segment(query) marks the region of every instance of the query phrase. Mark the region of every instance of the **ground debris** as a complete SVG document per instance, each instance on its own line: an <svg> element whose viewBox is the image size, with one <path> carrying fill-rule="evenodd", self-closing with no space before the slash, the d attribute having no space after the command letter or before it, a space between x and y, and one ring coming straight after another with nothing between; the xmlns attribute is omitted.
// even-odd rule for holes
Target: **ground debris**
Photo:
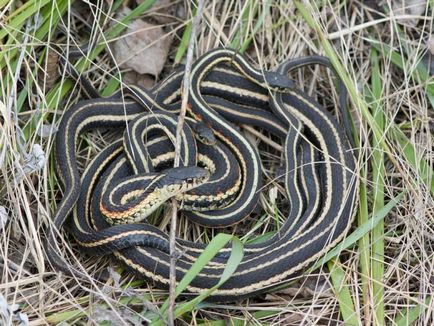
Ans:
<svg viewBox="0 0 434 326"><path fill-rule="evenodd" d="M172 41L172 37L165 32L162 27L138 19L132 21L124 35L114 42L111 48L113 52L115 60L121 68L130 68L140 74L148 74L158 76L163 69Z"/></svg>

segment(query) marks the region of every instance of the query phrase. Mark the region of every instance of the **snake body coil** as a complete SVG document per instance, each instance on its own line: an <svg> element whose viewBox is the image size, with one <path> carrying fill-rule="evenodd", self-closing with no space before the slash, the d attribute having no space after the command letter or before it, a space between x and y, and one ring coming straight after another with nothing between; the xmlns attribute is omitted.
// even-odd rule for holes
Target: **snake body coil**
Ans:
<svg viewBox="0 0 434 326"><path fill-rule="evenodd" d="M50 235L49 257L54 265L68 273L75 272L66 266L54 246L56 235L55 231L68 221L74 238L82 248L93 252L112 253L129 267L161 286L168 286L170 253L167 234L146 222L138 223L170 197L175 197L190 220L209 227L220 227L234 224L248 216L257 205L262 186L262 164L257 149L243 134L237 125L246 124L264 129L284 142L284 182L290 206L286 220L275 235L263 242L245 245L243 258L234 274L211 295L214 301L231 301L260 293L297 275L339 242L349 229L354 213L358 186L355 161L347 136L333 116L314 100L296 88L287 74L290 70L311 63L328 64L324 60L315 58L286 62L279 67L277 72L261 72L253 68L243 57L229 49L216 49L200 57L192 67L188 115L191 119L182 134L181 149L182 167L177 170L169 168L174 156L173 142L180 97L181 70L176 71L149 92L135 86L127 88L108 99L97 98L81 102L66 112L62 120L56 142L56 156L66 193L56 212L54 227ZM122 137L97 155L80 178L76 162L76 146L78 137L89 129L102 128L124 128ZM221 277L231 249L223 248L187 287L190 293L199 293L216 285ZM179 282L207 245L177 239L178 261L176 267L176 277ZM348 116L343 111L344 125L348 126ZM127 94L128 100L120 98L121 93ZM97 94L93 89L86 94Z"/></svg>

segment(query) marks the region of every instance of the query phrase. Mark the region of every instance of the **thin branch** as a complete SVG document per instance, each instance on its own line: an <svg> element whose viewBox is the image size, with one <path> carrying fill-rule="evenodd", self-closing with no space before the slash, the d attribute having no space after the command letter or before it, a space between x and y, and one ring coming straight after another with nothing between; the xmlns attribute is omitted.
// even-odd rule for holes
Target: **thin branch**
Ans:
<svg viewBox="0 0 434 326"><path fill-rule="evenodd" d="M182 86L182 101L176 133L175 150L174 167L178 167L180 162L180 154L181 132L184 123L188 102L189 93L190 75L193 59L194 43L196 39L196 36L203 10L204 0L199 0L196 14L193 19L191 33L187 53L186 62ZM172 198L172 214L170 232L170 251L171 255L170 260L170 278L169 282L170 288L169 297L168 320L168 325L173 326L174 324L174 310L176 295L176 263L175 244L177 220L177 207L176 200Z"/></svg>
<svg viewBox="0 0 434 326"><path fill-rule="evenodd" d="M432 19L427 16L411 15L399 15L395 16L392 16L379 19L370 21L357 25L346 28L336 32L330 33L326 36L329 40L337 39L342 37L367 28L390 21L395 21L397 22L401 20L422 20L431 21Z"/></svg>

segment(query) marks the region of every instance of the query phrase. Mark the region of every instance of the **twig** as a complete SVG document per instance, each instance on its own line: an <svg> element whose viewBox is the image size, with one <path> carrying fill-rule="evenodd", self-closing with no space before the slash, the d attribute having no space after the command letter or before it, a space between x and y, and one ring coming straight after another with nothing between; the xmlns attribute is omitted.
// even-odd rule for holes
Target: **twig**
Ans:
<svg viewBox="0 0 434 326"><path fill-rule="evenodd" d="M180 162L180 154L181 132L184 123L188 102L189 93L190 75L193 59L193 52L196 36L203 10L204 0L199 0L198 3L197 11L192 23L192 28L188 47L182 87L182 100L178 123L176 132L175 149L174 167L178 167ZM175 250L176 227L177 219L177 207L176 200L172 198L172 215L170 231L170 251L171 255L170 260L169 300L168 317L168 325L173 326L174 324L174 310L176 294L176 259L177 261Z"/></svg>
<svg viewBox="0 0 434 326"><path fill-rule="evenodd" d="M252 127L248 125L242 124L241 127L255 136L265 143L277 150L281 152L283 151L283 146L277 143L270 138L267 137L263 134Z"/></svg>
<svg viewBox="0 0 434 326"><path fill-rule="evenodd" d="M330 40L336 39L353 33L367 28L373 26L386 22L390 21L407 20L414 19L419 20L425 20L429 21L433 19L426 16L412 15L399 15L395 16L391 16L371 21L357 25L346 28L339 31L328 34L327 37Z"/></svg>

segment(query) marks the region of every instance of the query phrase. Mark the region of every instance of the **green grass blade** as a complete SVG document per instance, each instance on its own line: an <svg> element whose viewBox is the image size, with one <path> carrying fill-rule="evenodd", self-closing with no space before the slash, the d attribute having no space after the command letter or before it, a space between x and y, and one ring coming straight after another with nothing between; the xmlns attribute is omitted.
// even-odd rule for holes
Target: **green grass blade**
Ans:
<svg viewBox="0 0 434 326"><path fill-rule="evenodd" d="M335 294L339 303L339 306L345 325L352 325L356 326L361 325L361 322L355 308L349 287L346 283L345 278L346 275L344 271L338 258L335 258L329 261L328 260L328 265L332 282L334 288Z"/></svg>
<svg viewBox="0 0 434 326"><path fill-rule="evenodd" d="M267 325L275 325L275 323L263 323L262 319L278 315L282 313L277 310L258 310L260 311L252 312L251 316L243 317L231 317L228 319L224 320L206 321L196 325L201 326L221 326L219 325L226 326L224 325L233 326L256 325L266 326Z"/></svg>
<svg viewBox="0 0 434 326"><path fill-rule="evenodd" d="M50 29L55 29L61 16L65 13L68 8L68 0L54 2L51 6L46 6L42 9L41 14L43 23L34 33L31 37L33 39L40 40L40 43L50 33ZM3 54L4 55L3 59L7 59L10 64L12 70L17 69L17 63L16 56L20 50L16 47L9 51L4 51ZM39 115L33 115L32 117L22 130L26 140L32 133L39 119ZM34 81L31 77L27 81L28 84L26 88L22 90L19 96L20 100L16 108L19 112L27 93L27 89L31 89L33 85ZM7 76L5 83L10 83L11 76ZM44 53L39 60L39 65L44 59ZM25 50L28 54L29 52L30 44ZM47 102L44 103L44 108L47 108ZM12 39L10 40L15 42L18 40ZM37 70L35 66L35 75ZM0 69L2 69L1 65Z"/></svg>
<svg viewBox="0 0 434 326"><path fill-rule="evenodd" d="M413 324L421 315L426 309L428 307L432 306L432 296L428 296L425 300L424 304L418 304L415 306L409 309L408 307L404 308L399 314L399 315L395 320L393 324L394 325L398 326L402 326L413 325Z"/></svg>
<svg viewBox="0 0 434 326"><path fill-rule="evenodd" d="M202 323L196 325L198 326L227 326L228 324L228 322L225 320L217 320L215 321L209 321ZM229 323L229 325L233 325L230 322Z"/></svg>
<svg viewBox="0 0 434 326"><path fill-rule="evenodd" d="M243 245L237 238L231 235L221 233L212 239L206 249L198 258L176 287L176 297L183 292L191 282L210 261L226 244L232 241L232 252L224 271L219 282L212 288L202 293L194 299L186 303L175 310L175 317L180 317L183 313L195 308L193 307L203 300L224 283L233 273L236 269L243 256ZM161 308L161 314L166 314L169 305L169 301L167 299ZM160 325L160 321L154 321L154 325Z"/></svg>
<svg viewBox="0 0 434 326"><path fill-rule="evenodd" d="M105 87L101 93L101 96L105 97L108 96L112 95L114 92L118 90L121 83L121 79L117 77L114 77L110 79L105 86Z"/></svg>
<svg viewBox="0 0 434 326"><path fill-rule="evenodd" d="M10 33L19 30L23 27L25 22L32 16L39 12L40 12L41 8L50 3L50 0L33 0L35 1L30 1L23 4L23 6L15 11L8 17L6 19L7 24L2 24L3 29L0 29L0 40L1 40Z"/></svg>
<svg viewBox="0 0 434 326"><path fill-rule="evenodd" d="M377 51L382 53L384 57L390 59L393 64L397 67L404 71L409 72L413 79L414 79L419 83L426 83L426 89L429 94L434 95L434 83L432 80L430 83L432 76L430 76L428 67L421 61L418 62L413 70L409 70L412 65L407 64L407 60L399 52L394 50L388 45L384 43L381 43L374 39L370 39L369 41L371 44Z"/></svg>
<svg viewBox="0 0 434 326"><path fill-rule="evenodd" d="M370 294L370 248L370 239L369 232L366 232L358 241L358 249L360 257L359 263L360 263L361 276L362 298L364 310L364 318L369 319L370 312L369 308ZM363 227L363 225L367 225L369 222L368 203L367 194L366 183L362 181L360 184L360 194L358 218L358 227ZM366 169L364 167L360 172L362 180L366 180Z"/></svg>
<svg viewBox="0 0 434 326"><path fill-rule="evenodd" d="M422 181L426 184L428 189L434 194L434 176L433 167L425 160L419 157L412 143L404 133L399 128L395 128L388 133L391 137L400 147L400 153L403 154L412 167L414 167L421 181Z"/></svg>
<svg viewBox="0 0 434 326"><path fill-rule="evenodd" d="M258 6L257 3L252 0L249 0L247 4L246 4L242 13L241 21L241 25L238 29L231 41L230 46L231 48L236 49L240 49L242 43L242 39L247 39L248 27L248 23L250 19L254 19L256 15L258 10Z"/></svg>
<svg viewBox="0 0 434 326"><path fill-rule="evenodd" d="M212 239L210 243L204 251L193 265L189 271L183 278L179 283L176 289L176 296L182 293L196 276L225 245L231 241L233 237L230 235L221 233ZM163 305L162 310L165 310Z"/></svg>
<svg viewBox="0 0 434 326"><path fill-rule="evenodd" d="M372 258L371 265L372 269L371 274L373 281L372 287L374 306L374 320L376 325L385 325L384 292L383 282L384 272L384 220L382 220L372 229ZM373 214L377 213L384 205L384 179L385 175L384 162L384 156L381 147L380 140L373 134L372 145L372 181L374 186L373 197ZM384 132L384 116L381 103L382 99L381 73L377 51L374 49L371 53L371 59L372 73L371 77L372 85L372 114L380 130Z"/></svg>
<svg viewBox="0 0 434 326"><path fill-rule="evenodd" d="M175 64L179 64L184 56L187 50L190 37L192 29L192 22L190 21L186 26L178 49L175 58Z"/></svg>
<svg viewBox="0 0 434 326"><path fill-rule="evenodd" d="M270 14L271 2L271 0L268 0L265 4L262 12L254 26L252 31L251 33L244 42L243 42L239 51L240 53L244 53L248 48L257 32L263 24L265 20L266 16Z"/></svg>
<svg viewBox="0 0 434 326"><path fill-rule="evenodd" d="M91 314L95 307L91 304L86 308L81 308L58 312L50 315L46 317L46 321L51 324L55 325L63 323L67 323L72 325L73 320L77 319L80 317L85 317ZM118 302L119 306L129 305L138 305L142 304L144 300L150 301L152 298L150 294L146 294L139 297L135 296L126 296L119 298ZM87 305L94 300L94 296L87 295L78 299L78 303L81 305ZM113 308L113 305L107 303L103 303L98 306L104 309L109 309ZM132 285L130 284L122 288L126 289Z"/></svg>
<svg viewBox="0 0 434 326"><path fill-rule="evenodd" d="M407 160L416 170L418 174L422 179L425 184L429 186L431 193L434 194L434 190L433 167L428 164L426 160L421 159L417 155L413 145L411 142L398 127L389 129L392 137L398 144L402 152L404 153ZM421 61L416 64L415 69L409 72L412 77L419 83L425 83L427 87L425 87L427 96L432 106L434 107L434 82L428 72L428 68ZM408 71L406 59L398 52L390 48L387 44L381 43L381 47L379 42L372 38L370 42L373 47L385 57L389 59L397 67L402 70Z"/></svg>
<svg viewBox="0 0 434 326"><path fill-rule="evenodd" d="M192 20L190 20L187 24L184 31L181 41L176 54L175 57L175 61L174 59L175 64L179 64L182 60L184 56L187 51L188 46L192 29ZM196 13L196 9L194 9L193 14L193 18Z"/></svg>
<svg viewBox="0 0 434 326"><path fill-rule="evenodd" d="M324 263L337 256L345 249L350 247L359 241L362 237L373 229L380 221L384 219L387 214L395 207L402 198L404 196L404 192L403 192L391 199L385 206L378 210L376 214L374 214L370 220L360 226L342 241L338 246L331 250L321 259L309 269L311 271L316 269L323 265Z"/></svg>
<svg viewBox="0 0 434 326"><path fill-rule="evenodd" d="M4 9L3 8L6 4L10 3L10 0L0 0L0 9Z"/></svg>
<svg viewBox="0 0 434 326"><path fill-rule="evenodd" d="M70 310L57 313L46 317L46 321L51 324L55 325L66 322L70 321L77 318L86 316L86 312L82 310L76 309L74 310Z"/></svg>
<svg viewBox="0 0 434 326"><path fill-rule="evenodd" d="M175 317L178 318L185 313L190 311L194 309L196 305L203 301L228 280L233 274L236 270L243 257L243 246L242 242L235 237L232 237L232 251L229 259L221 277L219 281L216 285L209 289L205 291L192 300L179 306L179 307L175 309Z"/></svg>
<svg viewBox="0 0 434 326"><path fill-rule="evenodd" d="M22 46L16 46L16 44L28 37L28 43L42 43L47 34L49 34L51 30L55 30L60 17L65 13L70 3L68 0L60 0L56 2L52 2L47 5L42 6L43 2L37 5L35 5L28 9L32 14L31 16L36 15L41 24L36 31L23 32L11 27L10 25L3 30L9 38L4 46L5 51L0 51L0 69L4 69L9 64L14 65L17 63L16 56L23 51ZM28 46L24 49L30 56L29 50L30 46ZM21 28L25 21L21 24L16 24ZM14 19L19 19L18 14ZM22 13L28 15L24 12Z"/></svg>

